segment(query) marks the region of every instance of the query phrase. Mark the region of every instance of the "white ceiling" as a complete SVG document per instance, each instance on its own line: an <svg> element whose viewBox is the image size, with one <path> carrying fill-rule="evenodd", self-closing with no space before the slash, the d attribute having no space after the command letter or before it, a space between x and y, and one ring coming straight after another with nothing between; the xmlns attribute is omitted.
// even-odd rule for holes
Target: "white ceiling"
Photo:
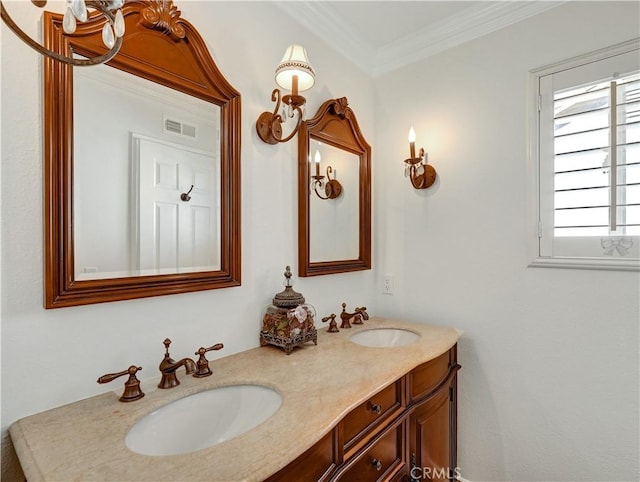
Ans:
<svg viewBox="0 0 640 482"><path fill-rule="evenodd" d="M563 4L566 1L464 1L460 0L438 1L284 1L276 2L283 11L345 55L348 59L373 76L378 76L468 41Z"/></svg>

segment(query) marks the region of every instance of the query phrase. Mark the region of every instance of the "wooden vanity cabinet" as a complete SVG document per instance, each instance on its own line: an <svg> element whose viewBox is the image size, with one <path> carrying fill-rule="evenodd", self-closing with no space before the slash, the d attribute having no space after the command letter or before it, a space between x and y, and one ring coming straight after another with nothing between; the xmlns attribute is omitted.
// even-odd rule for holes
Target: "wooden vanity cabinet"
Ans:
<svg viewBox="0 0 640 482"><path fill-rule="evenodd" d="M457 460L457 371L461 368L457 363L456 345L449 352L415 369L407 376L410 396L409 435L409 468L411 481L426 480L438 481L453 480L456 472Z"/></svg>
<svg viewBox="0 0 640 482"><path fill-rule="evenodd" d="M347 414L336 427L302 455L266 480L286 482L294 480L304 482L323 481L367 482L398 481L448 480L453 478L456 465L456 414L456 375L458 370L456 345L446 353L417 367L412 371L381 390Z"/></svg>

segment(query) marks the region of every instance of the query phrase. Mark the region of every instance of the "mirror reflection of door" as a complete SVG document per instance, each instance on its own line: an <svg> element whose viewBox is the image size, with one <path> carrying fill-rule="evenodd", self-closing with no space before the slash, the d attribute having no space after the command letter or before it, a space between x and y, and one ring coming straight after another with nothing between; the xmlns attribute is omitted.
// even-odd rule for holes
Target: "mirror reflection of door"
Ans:
<svg viewBox="0 0 640 482"><path fill-rule="evenodd" d="M332 177L338 180L342 186L341 195L334 199L321 199L311 187L309 194L310 224L312 228L310 232L310 262L317 262L354 259L359 257L359 156L331 145L310 138L309 147L310 161L310 171L315 174L315 164L314 160L316 151L320 152L320 159L319 174L325 176L324 182L327 182L327 167L331 165ZM324 196L324 188L318 188L319 192Z"/></svg>
<svg viewBox="0 0 640 482"><path fill-rule="evenodd" d="M81 280L218 270L220 261L220 184L219 171L220 144L219 140L220 108L212 104L105 65L100 65L87 69L74 69L74 158L73 215L75 280ZM159 204L153 216L162 216L153 229L160 229L154 248L147 242L140 248L142 228L137 221L149 221L147 214L139 214L135 159L138 153L132 133L145 140L143 149L159 149L167 159L179 155L186 159L179 163L181 171L174 174L178 201L180 195L194 185L189 206L176 207L175 218L183 227L174 226L173 246L169 244L168 207ZM166 166L158 164L154 175L168 182ZM143 257L155 252L153 262ZM205 195L212 195L212 199L201 201Z"/></svg>
<svg viewBox="0 0 640 482"><path fill-rule="evenodd" d="M185 146L133 135L134 166L137 166L137 219L137 242L132 246L137 260L136 265L141 274L161 274L167 272L179 272L213 270L218 269L219 263L217 250L219 227L216 222L217 200L217 163L212 154L190 149Z"/></svg>

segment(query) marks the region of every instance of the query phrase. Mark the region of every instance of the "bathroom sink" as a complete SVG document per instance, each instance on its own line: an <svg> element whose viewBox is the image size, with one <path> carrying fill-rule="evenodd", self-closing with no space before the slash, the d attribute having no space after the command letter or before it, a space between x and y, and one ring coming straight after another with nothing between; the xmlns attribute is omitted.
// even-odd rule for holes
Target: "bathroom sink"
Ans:
<svg viewBox="0 0 640 482"><path fill-rule="evenodd" d="M371 329L359 332L351 336L350 340L357 344L370 347L395 347L407 345L417 340L421 335L409 330L394 328L381 328L379 329Z"/></svg>
<svg viewBox="0 0 640 482"><path fill-rule="evenodd" d="M262 423L275 413L282 403L282 396L273 389L258 385L233 385L203 391L172 402L146 415L135 424L126 435L125 444L132 451L143 455L160 456L183 454L203 449L225 441L242 434Z"/></svg>

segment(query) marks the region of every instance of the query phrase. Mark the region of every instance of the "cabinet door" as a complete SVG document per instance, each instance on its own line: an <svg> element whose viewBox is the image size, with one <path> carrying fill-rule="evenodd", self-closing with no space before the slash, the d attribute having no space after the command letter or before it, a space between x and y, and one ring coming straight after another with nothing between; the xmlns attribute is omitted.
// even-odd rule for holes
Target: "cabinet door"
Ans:
<svg viewBox="0 0 640 482"><path fill-rule="evenodd" d="M455 376L449 384L445 385L431 397L416 407L410 417L410 471L411 481L445 481L453 479L456 473L455 466L456 462L455 417Z"/></svg>

